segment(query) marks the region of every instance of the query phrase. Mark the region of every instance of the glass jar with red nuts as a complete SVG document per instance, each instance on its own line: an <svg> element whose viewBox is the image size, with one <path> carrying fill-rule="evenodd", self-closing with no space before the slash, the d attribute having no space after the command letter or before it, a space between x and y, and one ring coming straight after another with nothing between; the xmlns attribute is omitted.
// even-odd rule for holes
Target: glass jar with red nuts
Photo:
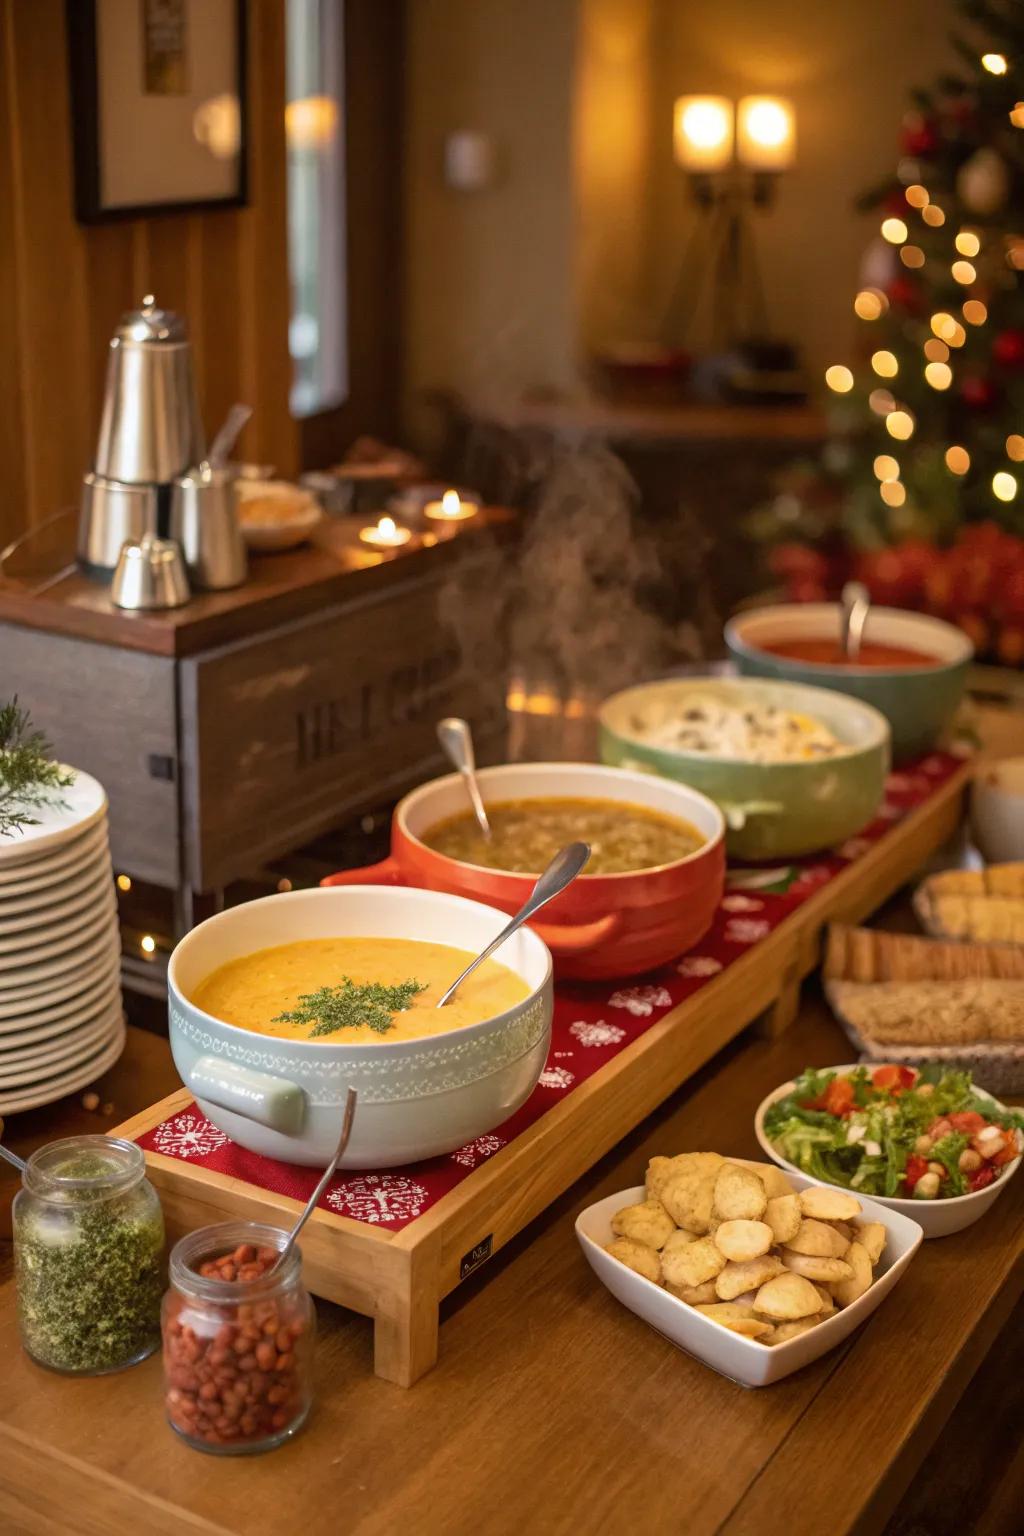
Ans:
<svg viewBox="0 0 1024 1536"><path fill-rule="evenodd" d="M295 1245L281 1267L271 1274L288 1234L269 1225L240 1221L201 1228L178 1241L170 1256L170 1288L164 1299L162 1317L166 1410L171 1425L192 1447L217 1454L241 1454L271 1449L296 1433L309 1413L315 1314L312 1302L302 1284L300 1251Z"/></svg>

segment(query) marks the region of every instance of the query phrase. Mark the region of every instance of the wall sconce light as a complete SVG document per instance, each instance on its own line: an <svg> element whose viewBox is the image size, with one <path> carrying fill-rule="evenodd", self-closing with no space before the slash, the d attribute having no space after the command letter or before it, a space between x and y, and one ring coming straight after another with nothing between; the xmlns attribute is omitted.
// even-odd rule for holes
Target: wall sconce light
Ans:
<svg viewBox="0 0 1024 1536"><path fill-rule="evenodd" d="M679 98L675 103L673 139L675 159L681 168L691 173L702 174L724 171L732 163L734 139L734 104L726 97L693 95Z"/></svg>
<svg viewBox="0 0 1024 1536"><path fill-rule="evenodd" d="M767 343L767 318L750 222L750 209L769 207L777 191L779 175L793 166L796 146L795 113L790 100L757 94L743 97L736 107L728 97L692 94L675 100L673 118L673 147L676 163L688 176L692 196L708 215L696 227L683 259L666 322L666 342L679 345L679 333L697 310L707 277L712 283L713 340L728 351L746 353L753 395L763 399L771 374L771 389L790 398L801 393L794 350L783 343Z"/></svg>
<svg viewBox="0 0 1024 1536"><path fill-rule="evenodd" d="M470 130L449 132L444 143L444 179L450 188L464 192L480 192L493 186L497 177L497 152L494 139L486 133Z"/></svg>

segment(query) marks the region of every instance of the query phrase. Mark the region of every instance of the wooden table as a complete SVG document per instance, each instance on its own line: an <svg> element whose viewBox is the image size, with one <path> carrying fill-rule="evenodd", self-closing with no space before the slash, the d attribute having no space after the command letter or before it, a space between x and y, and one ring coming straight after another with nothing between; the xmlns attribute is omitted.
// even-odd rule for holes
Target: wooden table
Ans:
<svg viewBox="0 0 1024 1536"><path fill-rule="evenodd" d="M1024 1179L1018 1179L972 1232L925 1245L894 1292L852 1341L791 1379L764 1391L745 1391L683 1355L617 1304L591 1275L571 1231L575 1213L596 1198L639 1182L651 1153L710 1147L735 1155L756 1155L751 1113L763 1094L802 1066L846 1059L848 1047L823 1005L812 997L791 1029L776 1040L745 1037L677 1095L449 1300L443 1357L437 1369L406 1393L373 1378L369 1323L320 1303L316 1408L297 1441L265 1457L227 1461L202 1456L178 1442L161 1418L159 1361L151 1360L123 1375L75 1382L33 1367L18 1347L9 1259L0 1263L0 1529L24 1536L181 1536L186 1532L376 1536L469 1536L590 1531L708 1536L829 1536L880 1531L1017 1302L1024 1286ZM951 1470L972 1454L975 1476L957 1526L977 1536L996 1536L1021 1494L1016 1422L1000 1433L990 1414L973 1412L951 1447L941 1443L916 1493L935 1487L948 1502ZM174 1080L164 1042L133 1030L118 1089L137 1079L140 1105ZM14 1125L26 1142L78 1126L56 1107ZM985 1381L993 1403L1016 1391L1012 1352ZM995 1470L983 1459L986 1440L1000 1450ZM1003 1348L1020 1353L1019 1336L1007 1329Z"/></svg>

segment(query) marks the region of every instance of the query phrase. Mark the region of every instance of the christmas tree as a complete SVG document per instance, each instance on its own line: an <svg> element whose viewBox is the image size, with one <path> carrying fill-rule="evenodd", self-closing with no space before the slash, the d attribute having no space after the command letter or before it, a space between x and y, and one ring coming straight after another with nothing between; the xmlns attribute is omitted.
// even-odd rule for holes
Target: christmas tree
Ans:
<svg viewBox="0 0 1024 1536"><path fill-rule="evenodd" d="M796 599L823 597L851 573L866 581L877 601L926 608L963 624L979 647L1014 665L1024 660L1024 6L1019 0L956 0L968 31L952 39L960 65L930 88L918 90L902 125L896 171L860 201L880 214L879 233L865 254L861 286L852 303L858 323L852 355L826 369L831 431L819 463L791 466L773 503L753 516L753 532L773 540L772 567Z"/></svg>

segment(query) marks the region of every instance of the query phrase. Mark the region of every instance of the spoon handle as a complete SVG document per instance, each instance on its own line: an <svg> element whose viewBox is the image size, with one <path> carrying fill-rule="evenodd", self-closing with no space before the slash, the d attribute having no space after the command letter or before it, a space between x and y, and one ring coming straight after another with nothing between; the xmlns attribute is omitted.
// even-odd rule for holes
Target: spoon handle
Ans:
<svg viewBox="0 0 1024 1536"><path fill-rule="evenodd" d="M854 662L858 659L870 608L870 595L867 588L861 582L851 581L845 584L841 592L840 639L842 653L847 660Z"/></svg>
<svg viewBox="0 0 1024 1536"><path fill-rule="evenodd" d="M315 1209L349 1144L357 1099L357 1091L350 1087L347 1092L341 1134L334 1154L290 1233L286 1242L269 1274L281 1267L295 1244L303 1227Z"/></svg>
<svg viewBox="0 0 1024 1536"><path fill-rule="evenodd" d="M573 842L559 851L539 878L528 900L490 944L471 963L445 992L435 1006L439 1009L448 1003L458 988L472 972L542 907L562 891L580 873L590 856L590 846L582 842Z"/></svg>
<svg viewBox="0 0 1024 1536"><path fill-rule="evenodd" d="M491 839L491 829L476 778L475 756L470 728L466 721L458 717L447 717L438 722L437 729L438 740L449 759L463 778L478 825L486 838Z"/></svg>

